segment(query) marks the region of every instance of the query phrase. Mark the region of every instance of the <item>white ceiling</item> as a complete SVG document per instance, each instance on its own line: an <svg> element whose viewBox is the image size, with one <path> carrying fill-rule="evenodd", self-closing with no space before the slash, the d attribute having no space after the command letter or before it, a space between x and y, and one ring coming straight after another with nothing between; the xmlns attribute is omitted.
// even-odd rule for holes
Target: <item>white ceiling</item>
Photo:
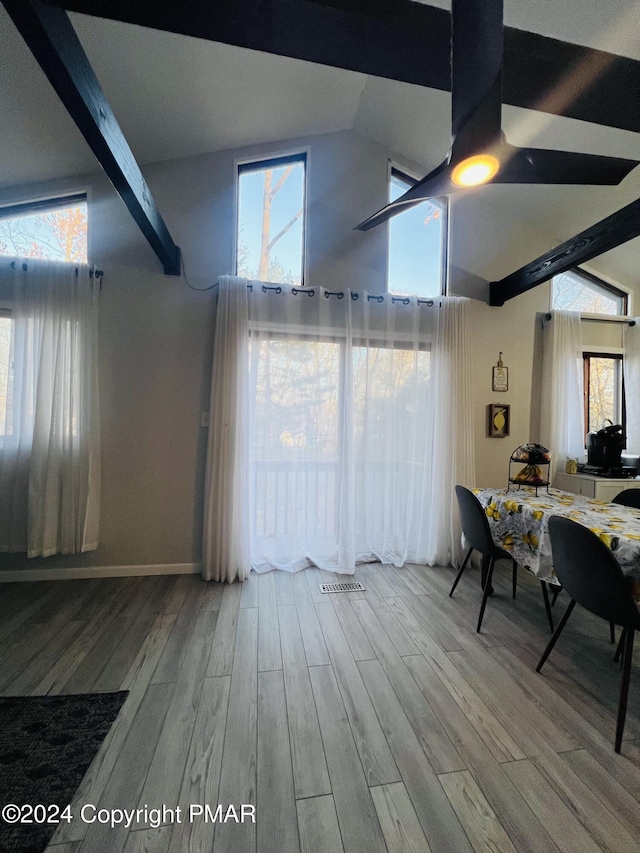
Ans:
<svg viewBox="0 0 640 853"><path fill-rule="evenodd" d="M84 16L71 15L74 26L135 155L141 164L252 144L346 129L354 130L427 170L442 160L449 148L450 95L442 92L295 60ZM97 168L93 155L0 4L0 188L89 172ZM505 21L508 25L640 59L640 33L637 0L535 0L505 0ZM508 205L515 215L533 221L554 240L564 239L640 196L640 166L617 188L530 187L487 187L484 191L490 204ZM503 128L512 143L640 158L640 135L506 106L503 112ZM608 254L607 260L613 274L636 275L640 267L637 240ZM432 4L447 8L451 3L437 0Z"/></svg>

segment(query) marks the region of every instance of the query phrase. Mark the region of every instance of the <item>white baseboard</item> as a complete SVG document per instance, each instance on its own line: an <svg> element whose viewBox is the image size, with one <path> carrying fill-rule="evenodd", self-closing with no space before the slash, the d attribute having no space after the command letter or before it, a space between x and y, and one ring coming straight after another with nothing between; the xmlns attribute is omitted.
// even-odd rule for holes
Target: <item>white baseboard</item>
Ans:
<svg viewBox="0 0 640 853"><path fill-rule="evenodd" d="M0 571L0 582L13 582L96 578L113 577L159 575L186 574L196 574L202 571L202 563L179 563L175 564L152 564L121 566L95 566L64 568L53 568L19 569L11 571Z"/></svg>

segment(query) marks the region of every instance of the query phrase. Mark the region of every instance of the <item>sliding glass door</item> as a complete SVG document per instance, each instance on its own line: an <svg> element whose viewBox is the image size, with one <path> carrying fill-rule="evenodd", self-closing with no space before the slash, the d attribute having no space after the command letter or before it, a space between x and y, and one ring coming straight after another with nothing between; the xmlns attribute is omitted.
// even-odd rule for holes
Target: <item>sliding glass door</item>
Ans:
<svg viewBox="0 0 640 853"><path fill-rule="evenodd" d="M402 564L415 550L414 535L420 530L419 515L422 510L425 469L431 464L425 437L429 411L430 350L388 342L322 338L301 334L255 334L250 340L250 503L252 563L256 569L278 568L293 570L311 564L336 570L345 551L358 561L375 559Z"/></svg>

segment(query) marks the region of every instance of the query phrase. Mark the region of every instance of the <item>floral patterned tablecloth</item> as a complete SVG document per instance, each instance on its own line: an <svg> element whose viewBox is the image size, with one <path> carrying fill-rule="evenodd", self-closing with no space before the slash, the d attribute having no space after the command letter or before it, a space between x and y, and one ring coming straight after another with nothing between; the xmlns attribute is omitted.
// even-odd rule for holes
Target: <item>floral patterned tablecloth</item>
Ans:
<svg viewBox="0 0 640 853"><path fill-rule="evenodd" d="M553 514L568 517L591 529L614 553L624 572L632 581L634 597L640 600L640 510L597 500L554 489L539 488L537 496L534 489L524 488L507 490L493 489L475 489L474 492L485 509L494 542L511 554L519 565L527 569L540 579L558 584L552 562L551 546L548 531L548 520Z"/></svg>

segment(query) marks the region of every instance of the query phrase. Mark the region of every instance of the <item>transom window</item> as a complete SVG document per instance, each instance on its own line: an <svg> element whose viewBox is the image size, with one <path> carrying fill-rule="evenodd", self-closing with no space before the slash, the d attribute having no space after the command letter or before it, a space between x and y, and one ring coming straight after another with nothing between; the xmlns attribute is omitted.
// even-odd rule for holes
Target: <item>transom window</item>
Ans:
<svg viewBox="0 0 640 853"><path fill-rule="evenodd" d="M610 424L624 424L624 414L623 359L622 354L584 352L584 365L585 424L587 432L598 430Z"/></svg>
<svg viewBox="0 0 640 853"><path fill-rule="evenodd" d="M437 296L444 293L446 271L447 199L430 199L391 218L388 224L388 269L387 288L389 292L401 294L417 294L421 296ZM418 181L395 168L390 169L389 200L394 202Z"/></svg>
<svg viewBox="0 0 640 853"><path fill-rule="evenodd" d="M236 270L238 275L258 280L303 285L306 154L294 155L238 165L237 235Z"/></svg>
<svg viewBox="0 0 640 853"><path fill-rule="evenodd" d="M552 309L561 310L571 310L587 313L610 315L625 315L627 311L627 294L621 290L581 270L569 270L553 278L552 291Z"/></svg>
<svg viewBox="0 0 640 853"><path fill-rule="evenodd" d="M87 206L86 195L78 194L73 196L0 207L0 255L37 258L64 262L87 263Z"/></svg>

